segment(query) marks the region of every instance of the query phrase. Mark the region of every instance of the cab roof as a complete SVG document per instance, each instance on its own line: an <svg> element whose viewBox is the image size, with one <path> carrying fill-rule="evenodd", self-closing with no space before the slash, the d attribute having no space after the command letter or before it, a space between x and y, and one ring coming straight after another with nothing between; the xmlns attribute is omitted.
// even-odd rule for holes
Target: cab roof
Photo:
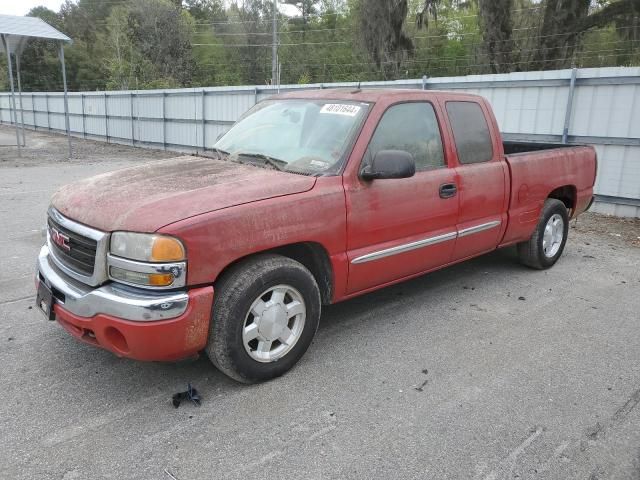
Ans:
<svg viewBox="0 0 640 480"><path fill-rule="evenodd" d="M375 103L383 99L395 101L422 99L432 99L435 97L445 97L449 100L456 99L472 99L480 100L480 96L459 92L442 91L432 90L404 89L369 89L347 88L335 88L329 89L299 90L275 95L269 99L301 99L353 101L371 103Z"/></svg>

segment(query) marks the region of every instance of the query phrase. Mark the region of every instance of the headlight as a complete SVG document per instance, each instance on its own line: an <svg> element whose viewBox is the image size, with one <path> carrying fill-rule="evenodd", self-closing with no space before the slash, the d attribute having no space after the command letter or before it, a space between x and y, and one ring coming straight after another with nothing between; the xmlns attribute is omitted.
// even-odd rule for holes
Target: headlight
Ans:
<svg viewBox="0 0 640 480"><path fill-rule="evenodd" d="M163 235L134 233L128 232L114 232L111 237L111 253L120 257L139 261L158 262L168 262L185 260L185 249L181 242L175 238Z"/></svg>
<svg viewBox="0 0 640 480"><path fill-rule="evenodd" d="M184 286L186 282L186 255L184 246L178 239L165 235L124 232L116 232L111 235L110 252L107 258L109 275L112 280L125 284L150 288L175 288Z"/></svg>

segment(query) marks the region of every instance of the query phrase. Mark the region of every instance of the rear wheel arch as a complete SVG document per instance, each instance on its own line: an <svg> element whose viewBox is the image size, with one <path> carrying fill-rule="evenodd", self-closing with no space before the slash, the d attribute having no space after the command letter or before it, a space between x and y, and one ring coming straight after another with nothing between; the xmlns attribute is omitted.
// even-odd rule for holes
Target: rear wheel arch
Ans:
<svg viewBox="0 0 640 480"><path fill-rule="evenodd" d="M568 212L570 219L573 215L573 212L575 212L577 199L577 188L573 185L566 185L557 188L550 192L547 198L560 200L565 206Z"/></svg>

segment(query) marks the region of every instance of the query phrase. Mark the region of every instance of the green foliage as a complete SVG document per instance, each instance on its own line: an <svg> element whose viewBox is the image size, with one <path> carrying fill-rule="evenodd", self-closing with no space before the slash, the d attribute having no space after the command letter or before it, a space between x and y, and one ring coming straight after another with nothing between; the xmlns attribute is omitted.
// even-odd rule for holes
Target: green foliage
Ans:
<svg viewBox="0 0 640 480"><path fill-rule="evenodd" d="M304 72L299 78L297 83L303 85L312 83L311 82L311 76L309 72Z"/></svg>
<svg viewBox="0 0 640 480"><path fill-rule="evenodd" d="M640 12L630 0L323 0L280 0L282 13L278 13L280 83L324 83L443 76L579 66L640 65ZM70 90L136 89L251 84L263 85L271 82L273 0L68 0L57 12L38 6L28 14L39 17L73 38L73 43L64 47ZM24 91L58 91L63 89L56 43L31 40L21 57L22 83ZM0 88L8 88L5 58L0 58Z"/></svg>

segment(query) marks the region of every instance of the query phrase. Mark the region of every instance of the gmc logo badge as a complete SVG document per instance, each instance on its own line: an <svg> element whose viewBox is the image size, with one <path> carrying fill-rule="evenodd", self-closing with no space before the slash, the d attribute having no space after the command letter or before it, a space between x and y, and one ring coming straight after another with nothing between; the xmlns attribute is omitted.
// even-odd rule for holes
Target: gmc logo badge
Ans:
<svg viewBox="0 0 640 480"><path fill-rule="evenodd" d="M57 246L66 251L70 251L71 249L69 243L69 237L63 234L59 231L53 227L50 227L49 232L50 230L50 238Z"/></svg>

